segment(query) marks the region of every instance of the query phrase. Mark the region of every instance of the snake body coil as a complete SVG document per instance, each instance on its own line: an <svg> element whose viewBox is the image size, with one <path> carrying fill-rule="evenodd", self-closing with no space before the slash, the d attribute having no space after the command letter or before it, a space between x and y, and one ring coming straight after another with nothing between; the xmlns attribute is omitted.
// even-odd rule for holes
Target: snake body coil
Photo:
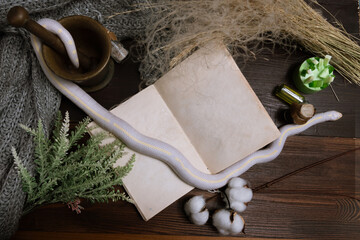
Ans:
<svg viewBox="0 0 360 240"><path fill-rule="evenodd" d="M341 113L333 111L317 114L305 124L301 125L286 125L280 129L281 136L272 143L266 149L260 150L239 161L226 169L216 174L206 174L196 169L177 149L166 143L153 138L148 137L140 133L126 122L105 109L83 90L77 85L54 74L47 66L43 58L41 41L36 37L32 35L31 38L32 45L43 70L47 77L54 86L95 121L99 126L108 131L125 143L128 147L140 153L162 161L172 168L175 173L184 181L189 184L200 189L208 190L215 189L225 186L230 178L237 177L246 171L255 164L260 163L268 162L276 158L280 153L287 137L301 132L316 124L326 121L334 121L342 117ZM47 28L52 29L55 34L60 35L65 33L66 29L52 22L47 20ZM68 37L64 44L67 48L72 46L67 46L69 41ZM45 22L45 20L40 20L40 23Z"/></svg>

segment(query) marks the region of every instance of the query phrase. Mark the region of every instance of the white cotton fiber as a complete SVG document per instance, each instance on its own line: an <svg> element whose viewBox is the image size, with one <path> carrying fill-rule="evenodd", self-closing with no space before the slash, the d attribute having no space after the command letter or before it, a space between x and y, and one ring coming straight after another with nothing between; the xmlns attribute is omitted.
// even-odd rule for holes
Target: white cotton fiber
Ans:
<svg viewBox="0 0 360 240"><path fill-rule="evenodd" d="M233 188L241 188L247 185L248 184L247 181L241 178L237 177L233 178L229 181L228 186L228 187Z"/></svg>
<svg viewBox="0 0 360 240"><path fill-rule="evenodd" d="M186 215L188 215L192 213L199 213L204 208L206 203L205 202L205 198L204 200L203 196L195 196L186 202L184 209L185 208Z"/></svg>
<svg viewBox="0 0 360 240"><path fill-rule="evenodd" d="M221 229L228 229L231 223L230 218L230 213L229 211L224 209L220 209L214 213L212 217L213 221L213 224L216 228Z"/></svg>
<svg viewBox="0 0 360 240"><path fill-rule="evenodd" d="M206 203L204 198L202 197L204 196L196 196L191 198L191 199L187 201L184 207L185 211L189 218L191 222L192 222L197 225L204 225L207 221L209 217L209 212L205 207Z"/></svg>
<svg viewBox="0 0 360 240"><path fill-rule="evenodd" d="M241 212L245 211L247 207L245 203L241 202L239 202L233 201L232 203L231 201L231 205L230 208L237 212Z"/></svg>
<svg viewBox="0 0 360 240"><path fill-rule="evenodd" d="M225 201L229 201L229 207L236 211L237 212L241 212L245 211L248 202L250 202L253 196L253 193L251 189L247 187L247 181L243 179L239 178L232 178L229 182L227 187L225 191L227 198Z"/></svg>
<svg viewBox="0 0 360 240"><path fill-rule="evenodd" d="M232 222L229 232L230 230L230 234L235 235L233 234L238 234L243 231L244 226L244 222L241 216L237 214L234 218L233 224Z"/></svg>
<svg viewBox="0 0 360 240"><path fill-rule="evenodd" d="M226 193L229 199L236 201L245 202L250 202L253 196L252 190L248 188L244 187L245 188L236 189L238 188L228 188L226 189Z"/></svg>
<svg viewBox="0 0 360 240"><path fill-rule="evenodd" d="M235 213L232 217L231 215L234 213L224 209L222 209L214 213L213 218L213 224L221 234L226 235L232 234L230 235L232 235L240 233L243 229L244 225L244 222L241 216Z"/></svg>
<svg viewBox="0 0 360 240"><path fill-rule="evenodd" d="M209 213L208 209L206 209L203 211L198 213L194 213L189 216L189 217L191 221L192 222L196 225L202 225L206 224L207 220L208 222L209 217Z"/></svg>
<svg viewBox="0 0 360 240"><path fill-rule="evenodd" d="M231 233L227 230L221 229L218 229L219 233L223 235L228 235Z"/></svg>

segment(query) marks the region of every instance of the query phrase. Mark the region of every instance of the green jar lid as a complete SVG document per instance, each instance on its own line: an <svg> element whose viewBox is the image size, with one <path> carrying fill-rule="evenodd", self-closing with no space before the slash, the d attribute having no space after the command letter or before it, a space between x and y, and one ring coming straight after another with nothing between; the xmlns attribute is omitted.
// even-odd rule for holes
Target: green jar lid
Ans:
<svg viewBox="0 0 360 240"><path fill-rule="evenodd" d="M301 92L306 93L312 93L317 92L328 87L330 83L334 80L335 77L333 72L335 68L331 65L329 63L332 57L326 54L325 58L313 57L306 60L296 70L294 73L294 81L295 85Z"/></svg>

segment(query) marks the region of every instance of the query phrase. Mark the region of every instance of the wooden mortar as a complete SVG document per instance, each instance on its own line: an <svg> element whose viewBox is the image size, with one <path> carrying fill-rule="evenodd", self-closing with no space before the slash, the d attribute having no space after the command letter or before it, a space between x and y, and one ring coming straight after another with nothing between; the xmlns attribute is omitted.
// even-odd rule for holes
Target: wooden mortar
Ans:
<svg viewBox="0 0 360 240"><path fill-rule="evenodd" d="M43 47L43 53L44 59L50 69L57 75L63 78L78 83L86 92L93 92L101 89L109 83L113 75L114 69L114 62L110 59L111 47L111 40L107 30L102 25L92 18L84 16L77 15L75 16L70 16L59 20L60 23L69 31L73 38L78 52L90 59L90 66L75 68L70 61L68 57L65 57L45 44Z"/></svg>

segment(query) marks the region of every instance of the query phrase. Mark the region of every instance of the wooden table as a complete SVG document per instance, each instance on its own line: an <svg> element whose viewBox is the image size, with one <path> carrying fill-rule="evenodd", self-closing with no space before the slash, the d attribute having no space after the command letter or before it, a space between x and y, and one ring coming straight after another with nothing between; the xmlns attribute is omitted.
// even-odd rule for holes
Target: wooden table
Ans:
<svg viewBox="0 0 360 240"><path fill-rule="evenodd" d="M247 209L242 215L246 222L245 234L237 236L250 239L267 238L276 238L295 239L299 238L318 239L360 239L360 233L360 141L354 137L360 136L360 120L359 116L360 87L350 84L337 75L333 87L341 102L336 100L330 88L306 97L321 112L334 109L343 113L343 118L336 122L329 122L318 125L306 131L299 136L294 136L289 138L281 155L273 162L255 166L241 176L250 181L254 190L254 197ZM122 202L103 204L82 203L85 209L79 216L62 204L55 204L42 207L23 217L14 239L193 239L227 239L231 237L222 237L211 224L196 226L190 223L183 212L183 203L193 195L201 194L210 197L214 194L198 190L193 190L149 221L145 223L133 205ZM256 59L244 64L238 59L239 66L270 115L278 126L283 124L279 115L287 106L271 94L275 86L282 83L291 85L290 76L295 66L311 55L299 50L288 56L283 49L276 48L274 54L265 51L259 54ZM91 95L108 109L138 91L139 77L137 70L138 65L127 59L124 63L117 65L114 78L108 87ZM337 0L318 1L340 20L348 32L356 36L359 32L357 6L357 0L335 1ZM66 99L62 100L61 111L68 110L74 124L86 115Z"/></svg>

